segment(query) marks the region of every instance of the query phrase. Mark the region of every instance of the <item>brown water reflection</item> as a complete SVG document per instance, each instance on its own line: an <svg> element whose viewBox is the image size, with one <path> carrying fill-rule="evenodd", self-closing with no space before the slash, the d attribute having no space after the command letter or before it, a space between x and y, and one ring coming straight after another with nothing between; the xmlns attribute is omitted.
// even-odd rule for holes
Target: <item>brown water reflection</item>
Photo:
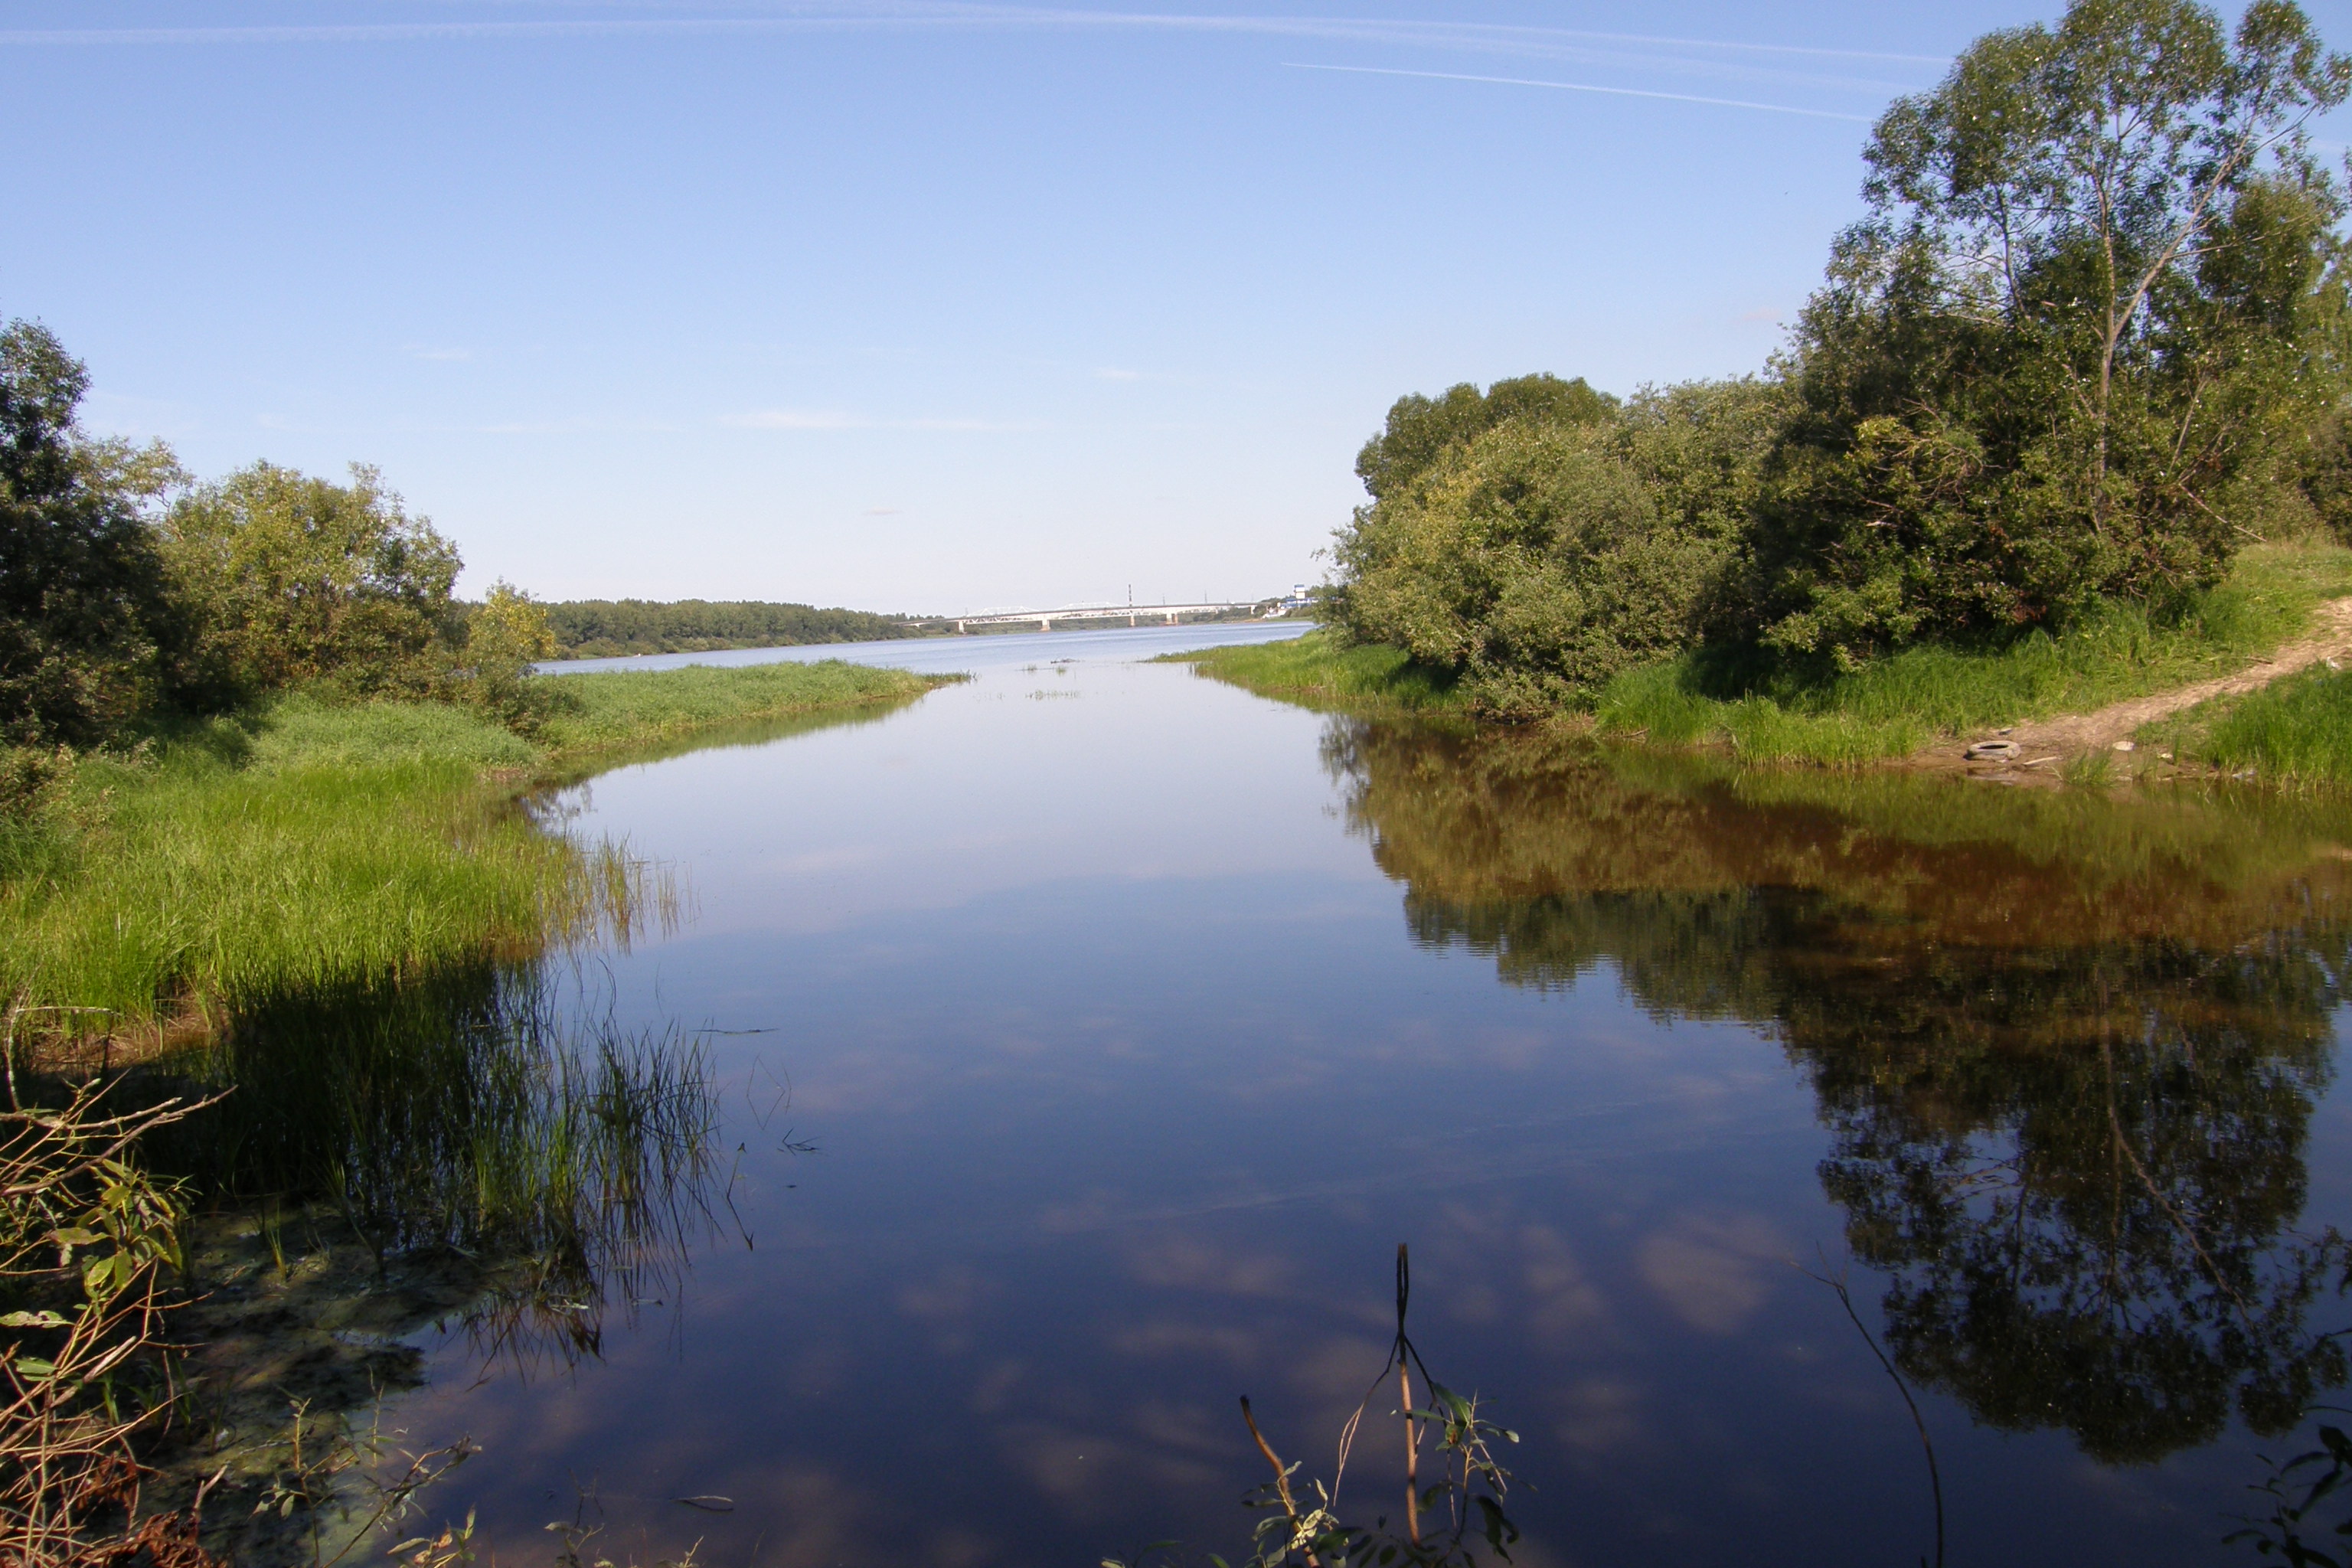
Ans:
<svg viewBox="0 0 2352 1568"><path fill-rule="evenodd" d="M1346 722L1326 735L1327 762L1346 787L1348 820L1406 891L1406 916L1417 942L1488 954L1507 984L1567 988L1606 963L1636 1002L1660 1018L1731 1018L1769 1032L1809 1079L1832 1144L1818 1171L1856 1260L1886 1273L1884 1332L1902 1370L1999 1429L2063 1428L2099 1460L2142 1463L2216 1438L2236 1415L2257 1434L2280 1434L2347 1374L2334 1302L2345 1285L2346 1247L2332 1226L2304 1232L2308 1124L2333 1076L2334 1026L2352 952L2352 859L2341 811L2249 798L2024 795L1952 781L1745 773L1727 765L1611 752L1543 735L1478 739ZM1707 1258L1741 1250L1736 1237L1685 1248L1658 1237L1643 1266L1707 1279ZM1695 1287L1694 1325L1736 1318L1741 1289L1730 1280Z"/></svg>

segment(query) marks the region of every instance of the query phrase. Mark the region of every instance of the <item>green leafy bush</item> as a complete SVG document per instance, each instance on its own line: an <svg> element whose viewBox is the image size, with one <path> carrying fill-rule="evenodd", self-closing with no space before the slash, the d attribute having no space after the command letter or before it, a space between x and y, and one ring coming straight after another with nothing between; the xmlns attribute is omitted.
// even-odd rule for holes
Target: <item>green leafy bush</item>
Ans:
<svg viewBox="0 0 2352 1568"><path fill-rule="evenodd" d="M1766 383L1735 382L1651 392L1598 419L1542 411L1507 419L1446 446L1400 485L1391 470L1379 501L1360 512L1337 550L1346 584L1335 599L1340 623L1354 638L1399 646L1421 664L1456 678L1473 708L1497 717L1524 718L1578 701L1622 671L1678 652L1721 616L1721 591L1738 561L1757 468L1769 441L1776 391Z"/></svg>
<svg viewBox="0 0 2352 1568"><path fill-rule="evenodd" d="M361 696L427 691L449 668L457 627L453 588L461 563L457 549L422 517L410 517L374 469L354 464L347 487L260 462L215 483L196 487L171 507L161 531L173 586L197 626L184 682L190 690L223 705L299 685L329 682Z"/></svg>

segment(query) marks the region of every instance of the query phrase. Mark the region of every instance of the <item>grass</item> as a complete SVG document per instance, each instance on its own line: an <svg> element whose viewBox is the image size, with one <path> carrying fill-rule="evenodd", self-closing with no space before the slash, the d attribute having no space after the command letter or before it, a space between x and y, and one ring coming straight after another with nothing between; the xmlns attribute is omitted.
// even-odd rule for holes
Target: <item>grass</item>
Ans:
<svg viewBox="0 0 2352 1568"><path fill-rule="evenodd" d="M83 756L47 787L34 813L0 818L0 994L51 1009L47 1021L119 1032L215 1022L254 999L443 967L487 953L516 954L637 920L658 889L621 846L581 844L540 828L524 798L534 786L625 758L627 746L672 751L698 729L730 735L747 721L868 710L922 693L936 680L831 662L560 677L558 710L530 742L469 710L420 702L338 706L296 695L262 710L164 733L127 753Z"/></svg>
<svg viewBox="0 0 2352 1568"><path fill-rule="evenodd" d="M2332 790L2352 786L2352 674L2317 666L2252 693L2213 700L2142 733L2142 745L2167 744L2184 764L2202 763L2230 773L2250 771L2266 781Z"/></svg>
<svg viewBox="0 0 2352 1568"><path fill-rule="evenodd" d="M1295 701L1306 706L1366 715L1465 710L1449 675L1414 663L1402 649L1380 645L1345 645L1331 629L1314 629L1293 640L1226 647L1166 656L1172 661L1192 663L1199 674L1237 685L1259 694Z"/></svg>
<svg viewBox="0 0 2352 1568"><path fill-rule="evenodd" d="M2056 637L2037 632L1998 650L1918 647L1832 679L1807 684L1784 676L1740 679L1696 655L1628 673L1602 689L1595 708L1600 731L1669 745L1726 742L1744 759L1847 764L1906 754L1937 738L2100 706L2235 670L2306 629L2320 601L2352 593L2352 549L2307 545L2255 547L2241 554L2227 579L2163 616L2133 605L2110 605Z"/></svg>
<svg viewBox="0 0 2352 1568"><path fill-rule="evenodd" d="M728 668L688 666L668 670L585 673L554 678L550 685L566 701L547 718L537 737L547 748L567 756L631 747L719 725L905 700L940 683L939 679L833 660L812 663L783 662Z"/></svg>

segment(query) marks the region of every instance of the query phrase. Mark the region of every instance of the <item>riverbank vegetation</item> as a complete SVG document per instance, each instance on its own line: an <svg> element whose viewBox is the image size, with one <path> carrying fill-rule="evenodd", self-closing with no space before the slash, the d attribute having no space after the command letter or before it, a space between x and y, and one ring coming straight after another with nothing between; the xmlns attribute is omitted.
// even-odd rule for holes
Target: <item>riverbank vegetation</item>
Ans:
<svg viewBox="0 0 2352 1568"><path fill-rule="evenodd" d="M1354 642L1331 630L1319 627L1296 638L1276 642L1226 646L1165 656L1170 661L1193 664L1200 672L1259 692L1319 709L1369 715L1458 712L1464 706L1456 682L1448 673L1417 662L1404 650L1381 644Z"/></svg>
<svg viewBox="0 0 2352 1568"><path fill-rule="evenodd" d="M2158 612L2132 601L2102 603L2055 629L2038 629L1989 647L1923 642L1843 672L1820 673L1758 660L1748 648L1700 648L1623 670L1576 702L1551 710L1612 736L1675 746L1722 742L1748 760L1857 763L1907 754L1941 734L1989 730L2141 696L2241 668L2304 630L2324 601L2352 594L2352 550L2327 541L2252 546L2235 557L2222 581ZM1363 716L1492 716L1476 687L1391 645L1354 641L1336 626L1281 643L1211 649L1176 656L1211 676L1265 695Z"/></svg>
<svg viewBox="0 0 2352 1568"><path fill-rule="evenodd" d="M2249 773L2290 785L2336 790L2352 786L2352 678L2334 663L2323 663L2253 693L2213 700L2168 721L2144 729L2137 744L2166 749L2183 762L2233 774Z"/></svg>
<svg viewBox="0 0 2352 1568"><path fill-rule="evenodd" d="M2313 152L2304 128L2352 92L2352 59L2327 51L2295 5L2261 0L2231 27L2189 0L2077 0L2060 23L1991 33L1965 51L1941 86L1890 107L1865 148L1867 216L1843 234L1783 354L1756 377L1642 390L1622 401L1547 374L1400 400L1357 462L1370 500L1339 534L1324 610L1339 641L1396 651L1468 713L1517 721L1575 712L1654 740L1727 739L1744 752L1846 762L1912 748L1928 737L2171 682L2248 658L2303 629L2318 597L2347 592L2341 544L2352 539L2344 183Z"/></svg>
<svg viewBox="0 0 2352 1568"><path fill-rule="evenodd" d="M474 709L442 702L334 700L303 692L148 738L128 751L98 751L56 763L35 805L0 819L0 993L69 1012L48 1016L127 1039L169 1027L207 1030L251 1001L297 988L424 971L484 952L515 953L635 921L659 896L623 846L582 843L543 828L523 797L535 787L629 754L629 747L745 720L792 714L877 711L930 689L923 677L836 663L562 677L530 739Z"/></svg>
<svg viewBox="0 0 2352 1568"><path fill-rule="evenodd" d="M544 606L506 583L461 604L457 549L363 467L340 484L263 464L199 484L163 450L90 438L74 422L85 372L37 325L0 330L0 1541L30 1568L110 1563L336 1562L393 1521L467 1446L399 1456L366 1415L382 1394L422 1377L415 1332L448 1318L523 1361L593 1353L606 1301L658 1292L709 1214L713 1098L701 1042L658 1030L634 1036L557 1005L546 956L569 940L639 930L671 912L675 889L624 847L562 832L544 807L550 788L638 756L883 713L941 679L836 662L537 676L554 646ZM400 1554L443 1565L464 1554L456 1531Z"/></svg>
<svg viewBox="0 0 2352 1568"><path fill-rule="evenodd" d="M553 647L544 607L503 582L474 606L456 600L458 551L363 467L341 485L261 463L214 482L194 482L165 450L87 437L74 421L87 374L45 330L19 321L0 333L0 997L27 1006L26 1035L92 1037L143 1049L176 1031L209 1032L257 998L423 972L484 953L510 955L635 918L647 887L625 851L542 831L524 796L627 751L729 724L872 709L919 695L937 680L835 662L543 678L530 672Z"/></svg>

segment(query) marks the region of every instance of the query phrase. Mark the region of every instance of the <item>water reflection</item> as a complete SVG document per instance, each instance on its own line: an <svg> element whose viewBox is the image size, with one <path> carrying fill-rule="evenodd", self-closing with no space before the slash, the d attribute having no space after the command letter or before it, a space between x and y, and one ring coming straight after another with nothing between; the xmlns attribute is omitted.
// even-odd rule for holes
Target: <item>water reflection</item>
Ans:
<svg viewBox="0 0 2352 1568"><path fill-rule="evenodd" d="M1958 1398L1979 1421L2004 1429L2063 1428L2098 1460L2143 1463L2217 1437L2235 1415L2258 1434L2283 1431L2347 1373L2330 1308L2346 1285L2346 1245L2332 1228L2302 1234L2310 1120L2333 1075L2333 1025L2352 956L2352 865L2341 815L2289 805L2016 794L1939 781L1743 773L1723 764L1614 754L1543 735L1482 740L1339 721L1324 740L1351 826L1406 889L1406 918L1417 942L1490 955L1507 984L1563 989L1605 963L1654 1017L1735 1019L1769 1032L1809 1079L1832 1144L1818 1171L1857 1260L1886 1274L1885 1332L1906 1374Z"/></svg>
<svg viewBox="0 0 2352 1568"><path fill-rule="evenodd" d="M564 1365L599 1352L611 1306L633 1321L638 1303L676 1295L695 1238L714 1226L716 1108L704 1041L671 1027L626 1030L566 995L547 962L484 962L446 970L289 993L249 1005L215 1043L174 1065L206 1089L233 1090L205 1116L180 1128L161 1156L233 1205L325 1203L382 1270L392 1259L456 1256L478 1289L459 1312L481 1351L530 1363L551 1358Z"/></svg>

